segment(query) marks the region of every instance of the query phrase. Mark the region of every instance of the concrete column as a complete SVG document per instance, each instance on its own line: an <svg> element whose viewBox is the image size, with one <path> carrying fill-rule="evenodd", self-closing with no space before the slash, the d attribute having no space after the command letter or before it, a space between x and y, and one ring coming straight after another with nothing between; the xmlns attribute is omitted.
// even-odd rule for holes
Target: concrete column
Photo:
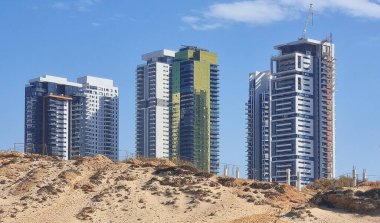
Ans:
<svg viewBox="0 0 380 223"><path fill-rule="evenodd" d="M300 192L301 190L301 175L300 171L297 171L297 188Z"/></svg>
<svg viewBox="0 0 380 223"><path fill-rule="evenodd" d="M224 167L224 176L227 177L228 175L228 168L226 164Z"/></svg>
<svg viewBox="0 0 380 223"><path fill-rule="evenodd" d="M290 170L289 168L287 169L286 170L286 179L287 185L290 185L290 173L291 175Z"/></svg>

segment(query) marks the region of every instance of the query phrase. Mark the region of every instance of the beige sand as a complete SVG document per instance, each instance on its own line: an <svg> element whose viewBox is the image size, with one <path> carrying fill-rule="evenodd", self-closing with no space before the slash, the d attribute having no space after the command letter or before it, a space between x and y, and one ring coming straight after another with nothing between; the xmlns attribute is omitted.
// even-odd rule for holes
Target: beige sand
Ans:
<svg viewBox="0 0 380 223"><path fill-rule="evenodd" d="M292 218L285 215L294 207L299 206L308 201L311 196L284 185L255 184L247 180L236 180L220 178L206 174L197 174L190 168L176 168L171 161L144 161L134 160L127 163L115 163L102 156L91 158L82 158L78 160L64 161L55 158L15 153L0 153L0 222L114 222L212 222L233 223L258 222L380 222L380 216L362 216L339 211L315 208L308 210L300 217Z"/></svg>

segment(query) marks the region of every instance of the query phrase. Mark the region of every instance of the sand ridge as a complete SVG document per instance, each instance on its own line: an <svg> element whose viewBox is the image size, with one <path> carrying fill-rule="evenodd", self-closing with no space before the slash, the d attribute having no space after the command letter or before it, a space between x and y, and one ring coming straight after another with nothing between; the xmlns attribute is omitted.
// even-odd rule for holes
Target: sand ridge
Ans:
<svg viewBox="0 0 380 223"><path fill-rule="evenodd" d="M291 222L295 221L316 222L327 222L335 217L338 213L317 208L311 208L296 217L289 215L296 208L304 206L312 196L308 193L296 191L293 187L276 183L253 182L249 180L218 177L199 171L190 165L179 165L167 160L130 160L126 162L115 163L103 156L88 157L65 161L52 157L9 152L0 154L0 222L180 222L210 222L233 223L256 222ZM356 215L347 213L339 213L342 222L355 222ZM362 222L379 222L379 218L375 216L366 216Z"/></svg>

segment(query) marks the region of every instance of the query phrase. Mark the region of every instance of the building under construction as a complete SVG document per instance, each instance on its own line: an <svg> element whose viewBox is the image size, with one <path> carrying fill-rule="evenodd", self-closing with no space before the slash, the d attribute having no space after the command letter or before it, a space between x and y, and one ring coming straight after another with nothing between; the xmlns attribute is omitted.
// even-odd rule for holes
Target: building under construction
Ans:
<svg viewBox="0 0 380 223"><path fill-rule="evenodd" d="M300 175L301 184L305 185L319 178L331 178L335 176L335 136L334 85L335 81L334 48L331 37L321 41L303 38L293 42L276 46L275 47L279 54L271 58L271 66L270 71L250 74L250 89L249 100L247 104L247 129L248 177L252 179L271 181L286 182L286 170L290 169L291 184L295 185L298 171Z"/></svg>

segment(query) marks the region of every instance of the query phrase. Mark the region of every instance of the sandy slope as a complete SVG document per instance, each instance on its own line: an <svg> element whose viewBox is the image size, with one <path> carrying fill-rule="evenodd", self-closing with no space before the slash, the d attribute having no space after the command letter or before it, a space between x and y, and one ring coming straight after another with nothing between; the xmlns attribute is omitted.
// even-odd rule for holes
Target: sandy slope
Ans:
<svg viewBox="0 0 380 223"><path fill-rule="evenodd" d="M225 223L262 222L290 222L295 221L312 222L380 222L380 216L363 216L314 208L308 210L301 217L291 218L287 213L295 207L302 206L311 196L284 185L254 182L241 179L237 180L222 178L199 172L189 166L177 167L170 161L145 161L133 160L127 163L114 163L105 157L100 156L69 161L62 161L55 158L16 153L0 153L0 222L221 222Z"/></svg>

